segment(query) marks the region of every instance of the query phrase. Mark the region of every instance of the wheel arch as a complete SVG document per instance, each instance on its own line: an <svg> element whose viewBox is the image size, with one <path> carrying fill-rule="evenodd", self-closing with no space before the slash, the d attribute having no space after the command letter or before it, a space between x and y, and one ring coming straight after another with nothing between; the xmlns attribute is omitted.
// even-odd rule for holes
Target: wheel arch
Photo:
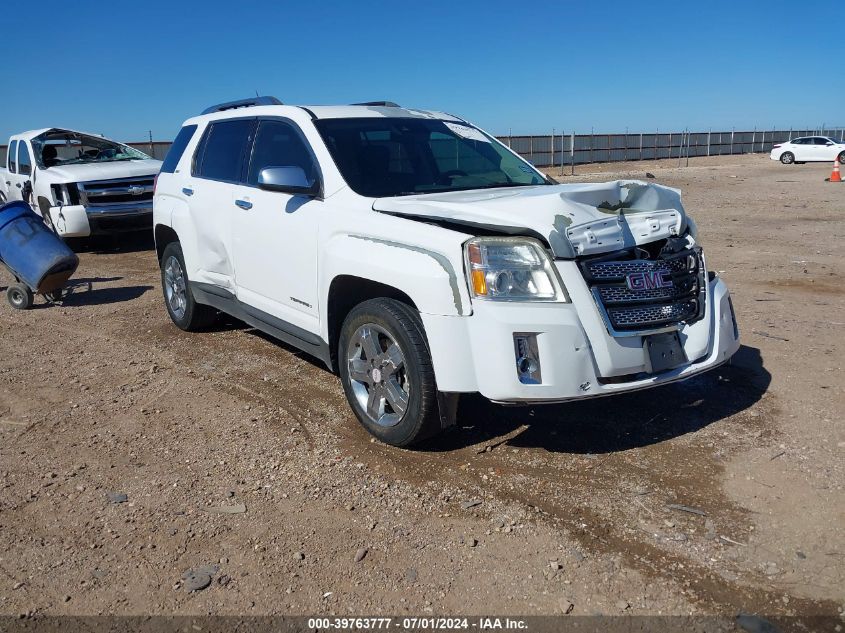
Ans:
<svg viewBox="0 0 845 633"><path fill-rule="evenodd" d="M154 238L157 257L157 261L161 261L164 251L168 244L175 242L180 242L179 236L172 227L162 224L157 224L154 229Z"/></svg>
<svg viewBox="0 0 845 633"><path fill-rule="evenodd" d="M337 347L343 322L351 310L357 305L371 299L382 298L390 298L405 304L417 310L418 306L408 294L393 286L367 278L346 274L334 276L329 287L326 304L327 340L330 350L332 370L337 372Z"/></svg>
<svg viewBox="0 0 845 633"><path fill-rule="evenodd" d="M357 303L382 296L396 299L415 308L419 313L452 316L471 314L471 306L461 264L451 263L462 260L461 242L455 239L434 241L430 247L423 247L394 238L349 234L337 234L326 242L320 253L320 310L322 314L321 335L335 354L339 328L349 310Z"/></svg>

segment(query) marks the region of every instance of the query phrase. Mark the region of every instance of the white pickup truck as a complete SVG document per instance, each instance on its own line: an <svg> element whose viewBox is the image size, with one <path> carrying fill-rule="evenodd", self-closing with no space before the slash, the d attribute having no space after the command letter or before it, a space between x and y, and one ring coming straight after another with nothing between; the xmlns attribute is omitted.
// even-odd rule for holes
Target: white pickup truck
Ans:
<svg viewBox="0 0 845 633"><path fill-rule="evenodd" d="M48 128L12 135L8 146L5 166L0 169L0 201L24 200L60 235L66 237L83 237L95 234L150 229L152 225L152 201L155 177L161 166L160 162L131 147L99 136L66 129Z"/></svg>
<svg viewBox="0 0 845 633"><path fill-rule="evenodd" d="M222 310L320 359L339 374L350 405L361 423L381 441L408 446L455 422L458 394L477 392L494 401L512 404L557 402L623 393L685 379L726 362L739 349L739 334L726 284L707 265L677 189L631 180L592 184L557 184L484 131L453 115L399 107L389 102L336 106L285 106L271 96L218 105L185 122L161 168L154 199L154 229L166 309L175 324L185 330L201 329Z"/></svg>

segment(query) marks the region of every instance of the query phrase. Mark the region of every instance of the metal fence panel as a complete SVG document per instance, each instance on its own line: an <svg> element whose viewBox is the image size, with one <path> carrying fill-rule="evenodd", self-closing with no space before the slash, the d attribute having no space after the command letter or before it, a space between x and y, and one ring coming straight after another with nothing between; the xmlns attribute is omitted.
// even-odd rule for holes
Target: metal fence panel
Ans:
<svg viewBox="0 0 845 633"><path fill-rule="evenodd" d="M845 126L829 127L811 130L803 129L776 130L658 131L660 130L617 134L573 134L566 132L542 135L499 136L499 140L536 166L547 167L632 160L646 160L754 153L769 153L774 145L796 137L818 135L841 139L845 136ZM159 160L164 160L171 142L159 141L127 143ZM6 145L0 145L0 164L6 165Z"/></svg>

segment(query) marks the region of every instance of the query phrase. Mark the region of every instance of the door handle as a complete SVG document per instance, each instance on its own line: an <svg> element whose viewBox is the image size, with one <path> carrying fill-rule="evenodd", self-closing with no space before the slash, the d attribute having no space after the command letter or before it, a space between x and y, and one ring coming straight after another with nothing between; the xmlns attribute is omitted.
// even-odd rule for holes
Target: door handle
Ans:
<svg viewBox="0 0 845 633"><path fill-rule="evenodd" d="M253 205L250 201L243 200L237 199L239 200L235 200L235 205L242 209L247 210L251 209Z"/></svg>
<svg viewBox="0 0 845 633"><path fill-rule="evenodd" d="M190 188L182 188L182 193L186 195L187 196L191 196L194 194L194 190Z"/></svg>

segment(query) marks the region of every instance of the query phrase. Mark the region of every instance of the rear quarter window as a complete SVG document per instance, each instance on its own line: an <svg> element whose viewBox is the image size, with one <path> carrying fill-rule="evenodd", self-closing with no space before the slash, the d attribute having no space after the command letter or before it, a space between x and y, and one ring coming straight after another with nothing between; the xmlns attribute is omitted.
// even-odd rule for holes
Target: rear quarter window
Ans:
<svg viewBox="0 0 845 633"><path fill-rule="evenodd" d="M186 148L197 128L197 125L190 125L182 127L174 140L165 158L160 171L166 173L174 173L175 170Z"/></svg>

